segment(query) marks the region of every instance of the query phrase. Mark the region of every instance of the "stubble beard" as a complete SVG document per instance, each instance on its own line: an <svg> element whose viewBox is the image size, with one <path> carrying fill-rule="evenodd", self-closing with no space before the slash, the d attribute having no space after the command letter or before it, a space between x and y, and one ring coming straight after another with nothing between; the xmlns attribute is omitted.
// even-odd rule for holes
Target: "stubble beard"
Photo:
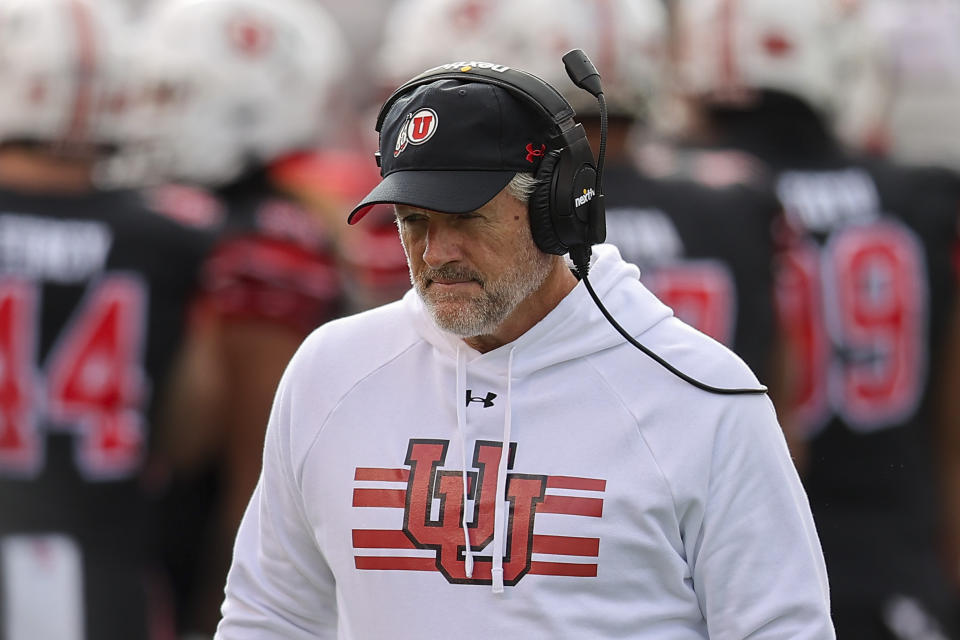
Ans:
<svg viewBox="0 0 960 640"><path fill-rule="evenodd" d="M493 334L520 304L543 285L550 273L552 266L552 257L539 251L530 239L530 243L522 243L523 250L515 256L510 269L495 280L484 279L482 274L464 267L446 266L435 269L425 269L415 276L411 271L411 282L437 325L443 330L463 338ZM429 286L432 279L471 279L479 283L482 289L481 293L469 297L439 292Z"/></svg>

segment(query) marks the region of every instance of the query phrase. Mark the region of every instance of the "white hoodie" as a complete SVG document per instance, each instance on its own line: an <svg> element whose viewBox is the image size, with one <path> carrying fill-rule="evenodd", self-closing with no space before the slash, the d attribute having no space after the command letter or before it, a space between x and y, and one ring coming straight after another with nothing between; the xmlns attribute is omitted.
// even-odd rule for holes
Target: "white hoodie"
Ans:
<svg viewBox="0 0 960 640"><path fill-rule="evenodd" d="M834 638L823 558L806 499L767 396L710 394L680 380L630 345L603 318L581 283L544 319L514 342L482 355L437 327L413 291L396 303L326 324L307 338L283 377L268 424L262 474L238 534L217 638L221 640L435 638L814 639ZM638 280L638 271L609 246L596 246L590 282L612 313L628 331L679 369L715 387L756 387L758 382L742 362L722 346L680 322ZM508 469L501 465L502 442L510 442ZM470 532L470 551L465 554L464 523Z"/></svg>

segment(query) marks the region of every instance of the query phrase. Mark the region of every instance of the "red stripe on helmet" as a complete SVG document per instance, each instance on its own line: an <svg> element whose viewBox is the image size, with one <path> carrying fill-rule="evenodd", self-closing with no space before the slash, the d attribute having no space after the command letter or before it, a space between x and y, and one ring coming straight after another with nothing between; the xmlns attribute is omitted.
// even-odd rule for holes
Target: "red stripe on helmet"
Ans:
<svg viewBox="0 0 960 640"><path fill-rule="evenodd" d="M737 89L740 85L741 80L736 57L735 26L736 0L722 0L720 7L719 25L720 39L719 45L720 77L720 88L722 93L728 93Z"/></svg>
<svg viewBox="0 0 960 640"><path fill-rule="evenodd" d="M81 141L89 134L90 122L90 114L93 107L92 85L96 70L96 48L92 22L89 7L78 0L69 0L70 20L75 29L77 64L77 78L73 103L66 139L71 142Z"/></svg>

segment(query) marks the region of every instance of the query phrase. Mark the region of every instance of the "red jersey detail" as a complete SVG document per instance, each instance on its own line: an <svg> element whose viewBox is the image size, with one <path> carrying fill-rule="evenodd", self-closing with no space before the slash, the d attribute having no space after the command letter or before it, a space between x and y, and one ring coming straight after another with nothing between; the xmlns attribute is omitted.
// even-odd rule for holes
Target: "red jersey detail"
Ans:
<svg viewBox="0 0 960 640"><path fill-rule="evenodd" d="M256 212L256 222L258 230L272 237L293 241L305 247L312 248L319 246L323 243L325 234L317 221L310 212L290 201L281 199L272 199L264 202Z"/></svg>
<svg viewBox="0 0 960 640"><path fill-rule="evenodd" d="M349 151L322 151L324 152L292 154L270 166L270 176L277 184L312 201L323 202L331 200L358 201L380 181L379 171L368 155Z"/></svg>
<svg viewBox="0 0 960 640"><path fill-rule="evenodd" d="M223 208L217 199L204 191L187 186L170 184L153 188L145 192L145 196L149 204L155 211L168 217L183 225L196 228L204 228L211 227L222 222L224 215Z"/></svg>
<svg viewBox="0 0 960 640"><path fill-rule="evenodd" d="M86 297L60 332L55 346L47 358L43 374L38 373L35 352L39 293L31 285L14 280L0 281L0 360L6 364L0 384L0 474L29 477L42 469L45 448L37 417L50 418L58 429L76 433L76 460L85 478L95 480L126 478L138 471L146 449L147 429L142 407L149 381L143 365L143 346L146 329L146 288L138 278L112 274L91 285Z"/></svg>
<svg viewBox="0 0 960 640"><path fill-rule="evenodd" d="M341 295L341 286L333 257L308 250L292 243L252 235L233 237L221 242L204 268L203 288L217 311L225 317L262 320L285 324L300 332L308 332L336 315Z"/></svg>

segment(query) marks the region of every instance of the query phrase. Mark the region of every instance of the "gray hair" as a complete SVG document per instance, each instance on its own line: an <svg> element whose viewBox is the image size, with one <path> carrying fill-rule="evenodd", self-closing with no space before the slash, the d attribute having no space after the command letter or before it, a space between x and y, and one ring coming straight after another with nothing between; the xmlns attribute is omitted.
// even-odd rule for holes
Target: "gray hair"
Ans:
<svg viewBox="0 0 960 640"><path fill-rule="evenodd" d="M536 179L532 173L526 172L517 172L505 188L509 194L518 200L523 203L527 203L541 181Z"/></svg>

